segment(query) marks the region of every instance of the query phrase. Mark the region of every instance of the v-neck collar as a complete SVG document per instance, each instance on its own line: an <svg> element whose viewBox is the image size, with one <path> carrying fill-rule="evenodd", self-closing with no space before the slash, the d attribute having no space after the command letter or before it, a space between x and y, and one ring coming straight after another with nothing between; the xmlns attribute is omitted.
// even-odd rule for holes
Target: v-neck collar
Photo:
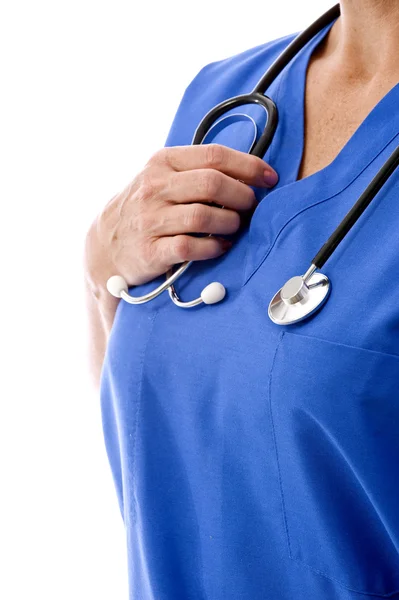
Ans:
<svg viewBox="0 0 399 600"><path fill-rule="evenodd" d="M316 47L325 37L334 23L331 23L314 37L298 54L282 73L276 102L280 115L279 123L273 141L265 158L279 173L280 179L276 187L267 193L256 209L252 217L249 232L249 241L244 280L244 286L266 258L280 232L294 217L308 208L337 195L350 185L373 161L399 133L399 82L374 107L331 163L322 169L298 181L297 176L302 158L304 143L304 109L307 68L312 54Z"/></svg>
<svg viewBox="0 0 399 600"><path fill-rule="evenodd" d="M274 165L278 173L279 157L283 160L286 155L291 154L290 164L282 166L280 186L295 184L303 186L302 182L318 178L330 169L334 170L343 161L348 160L348 153L352 157L353 147L364 133L368 128L368 136L372 143L366 145L367 157L357 151L357 155L361 161L366 162L376 156L378 152L377 143L391 133L391 138L399 132L399 113L397 109L399 92L399 82L375 105L330 164L322 169L298 181L297 178L301 163L304 148L305 126L305 98L307 71L311 57L316 48L325 38L336 21L334 21L317 34L291 62L283 73L278 96L283 99L283 109L280 113L281 117L275 141L274 149L276 161ZM382 118L388 114L394 118L390 120Z"/></svg>
<svg viewBox="0 0 399 600"><path fill-rule="evenodd" d="M281 74L281 79L278 90L278 96L275 100L279 114L278 126L268 154L267 159L280 176L277 189L296 181L302 158L304 143L304 118L306 75L311 56L317 47L325 38L333 25L335 21L328 25L317 34L308 43L291 61ZM289 154L290 161L285 160Z"/></svg>

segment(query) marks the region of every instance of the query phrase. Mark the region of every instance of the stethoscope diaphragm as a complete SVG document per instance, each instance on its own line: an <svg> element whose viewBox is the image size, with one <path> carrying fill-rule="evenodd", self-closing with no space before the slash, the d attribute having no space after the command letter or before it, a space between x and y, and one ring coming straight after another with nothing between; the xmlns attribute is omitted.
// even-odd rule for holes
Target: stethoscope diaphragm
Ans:
<svg viewBox="0 0 399 600"><path fill-rule="evenodd" d="M321 308L326 301L329 295L331 287L330 281L327 276L321 273L314 273L309 276L295 276L288 280L281 289L277 292L269 303L268 314L271 320L278 325L287 325L299 322L307 318Z"/></svg>

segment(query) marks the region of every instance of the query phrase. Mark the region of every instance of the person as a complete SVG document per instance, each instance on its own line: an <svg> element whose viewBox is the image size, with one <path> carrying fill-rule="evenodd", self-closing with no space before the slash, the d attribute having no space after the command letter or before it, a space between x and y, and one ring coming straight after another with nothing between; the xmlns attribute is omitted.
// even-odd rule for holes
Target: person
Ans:
<svg viewBox="0 0 399 600"><path fill-rule="evenodd" d="M332 282L331 296L321 311L304 321L280 328L267 317L268 302L289 277L307 271L310 261L399 143L399 4L394 0L341 0L341 15L311 40L275 80L267 93L278 105L279 121L274 139L264 158L247 155L248 130L231 125L206 145L190 146L193 133L206 112L225 98L248 92L294 36L290 35L205 66L186 89L164 148L155 154L131 183L107 204L92 224L86 238L85 265L92 346L92 371L101 399L104 435L127 535L130 599L135 600L366 600L399 597L399 253L399 174L393 175L324 267ZM186 260L195 261L176 286L182 297L192 299L211 281L222 281L229 292L220 304L184 309L176 307L165 292L147 304L135 306L111 297L106 288L107 278L120 273L139 296L161 284L167 269Z"/></svg>

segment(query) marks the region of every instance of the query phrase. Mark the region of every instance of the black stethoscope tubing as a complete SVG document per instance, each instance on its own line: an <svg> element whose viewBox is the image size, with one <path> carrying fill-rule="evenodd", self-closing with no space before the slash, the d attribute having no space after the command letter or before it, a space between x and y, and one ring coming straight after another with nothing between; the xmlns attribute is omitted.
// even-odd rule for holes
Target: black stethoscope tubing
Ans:
<svg viewBox="0 0 399 600"><path fill-rule="evenodd" d="M377 194L399 165L399 145L393 152L381 168L365 190L329 238L316 255L312 262L318 269L322 268L325 263L335 250Z"/></svg>
<svg viewBox="0 0 399 600"><path fill-rule="evenodd" d="M273 138L278 122L278 112L276 104L269 97L264 94L271 84L306 44L310 41L323 29L340 15L340 5L337 4L325 13L304 31L295 38L272 64L258 82L251 93L237 96L222 102L208 112L202 120L195 132L192 143L194 145L202 143L212 125L222 116L230 110L246 104L258 104L266 110L267 116L267 124L262 134L250 152L250 154L260 157L264 156Z"/></svg>
<svg viewBox="0 0 399 600"><path fill-rule="evenodd" d="M321 307L328 297L330 286L328 277L315 271L323 266L360 217L367 207L399 165L399 145L384 164L356 202L316 255L305 275L292 277L275 295L269 305L269 317L276 323L281 325L295 323L308 317ZM255 139L248 153L262 158L268 150L278 124L278 111L275 103L265 93L269 86L302 49L309 42L322 30L340 16L340 5L336 4L295 38L272 64L258 82L251 93L237 96L222 102L208 112L196 128L191 145L203 144L205 138L217 121L232 109L245 105L252 104L260 106L265 110L267 117L263 131L258 140ZM119 275L111 277L106 284L111 294L132 304L142 304L154 299L167 289L170 296L175 305L185 308L194 307L202 303L211 304L219 302L224 298L226 291L221 283L215 281L203 289L200 297L188 302L181 301L173 285L191 265L191 261L186 261L175 270L171 268L167 273L165 282L152 291L140 297L129 295L126 281Z"/></svg>
<svg viewBox="0 0 399 600"><path fill-rule="evenodd" d="M229 110L245 104L258 104L266 110L267 116L267 124L262 134L249 153L259 157L264 156L273 138L278 122L278 112L276 104L265 93L271 84L303 47L328 25L340 16L340 5L336 4L294 39L276 60L272 64L264 75L260 79L251 93L234 97L222 102L207 113L195 131L192 144L201 144L213 124ZM393 173L399 164L399 145L381 168L357 201L316 255L312 262L318 269L322 267L357 221L378 192Z"/></svg>

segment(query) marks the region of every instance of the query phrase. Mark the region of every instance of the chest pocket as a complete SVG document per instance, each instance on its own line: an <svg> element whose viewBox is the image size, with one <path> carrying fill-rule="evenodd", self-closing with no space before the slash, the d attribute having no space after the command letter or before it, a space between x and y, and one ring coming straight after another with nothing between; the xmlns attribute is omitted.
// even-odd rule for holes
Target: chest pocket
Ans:
<svg viewBox="0 0 399 600"><path fill-rule="evenodd" d="M399 591L399 357L392 355L284 332L277 348L271 373L269 392L286 532L288 553L292 559L352 591L387 598Z"/></svg>

